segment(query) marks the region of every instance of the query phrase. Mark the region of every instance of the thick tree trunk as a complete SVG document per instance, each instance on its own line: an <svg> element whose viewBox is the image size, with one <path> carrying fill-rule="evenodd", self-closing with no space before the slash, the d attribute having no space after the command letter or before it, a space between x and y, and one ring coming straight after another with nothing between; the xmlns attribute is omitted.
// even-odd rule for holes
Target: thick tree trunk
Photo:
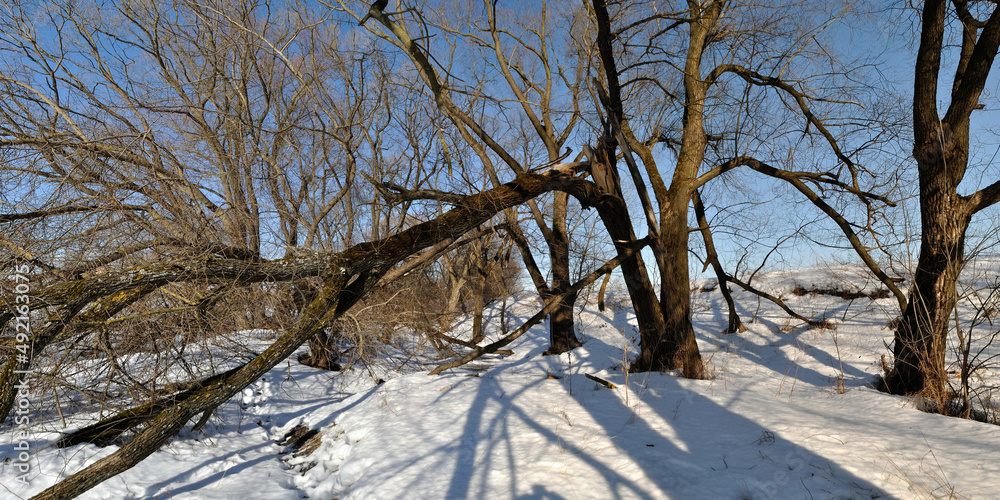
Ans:
<svg viewBox="0 0 1000 500"><path fill-rule="evenodd" d="M703 367L690 319L690 297L687 254L688 230L687 211L707 142L704 126L704 108L707 84L702 78L700 64L708 38L720 16L724 2L713 2L703 6L696 2L690 2L690 32L684 71L685 96L681 145L670 188L665 187L650 149L632 137L625 117L618 72L612 47L611 23L606 0L593 0L597 31L597 44L608 85L608 93L602 99L611 123L608 137L620 137L624 148L637 150L645 165L660 207L659 228L651 227L649 233L658 236L653 250L661 275L661 292L658 303L652 290L647 291L652 298L642 300L658 306L656 313L648 312L649 319L658 323L644 328L640 312L646 304L636 302L636 293L647 294L641 287L630 291L640 325L641 356L630 369L638 371L658 371L681 368L684 377L703 378ZM642 198L644 194L644 186L636 168L630 163L630 171ZM651 203L643 201L649 225L654 226ZM627 263L623 260L622 269L628 283ZM626 152L626 163L630 162L630 154ZM605 161L609 165L614 165L614 161Z"/></svg>
<svg viewBox="0 0 1000 500"><path fill-rule="evenodd" d="M340 355L337 332L329 333L321 328L308 342L309 353L298 357L298 361L305 365L324 370L338 371L342 368L336 362ZM301 314L305 307L317 297L321 290L314 284L304 279L293 283L291 290L292 300L297 312Z"/></svg>
<svg viewBox="0 0 1000 500"><path fill-rule="evenodd" d="M637 242L627 207L624 202L617 175L601 175L603 187L597 187L600 193L596 207L606 230L613 242L621 262L620 267L636 316L640 335L641 353L639 359L629 369L635 371L661 371L675 367L650 363L652 348L660 344L659 340L664 336L667 328L662 309L640 253L630 251L630 247ZM593 150L592 169L599 171L606 171L614 168L607 142L602 142Z"/></svg>
<svg viewBox="0 0 1000 500"><path fill-rule="evenodd" d="M549 317L550 343L548 350L544 351L545 356L564 353L582 345L575 333L574 311L576 294L562 295L563 288L553 288L554 295L549 297L559 303Z"/></svg>
<svg viewBox="0 0 1000 500"><path fill-rule="evenodd" d="M954 3L967 29L963 30L962 46L948 110L943 118L938 113L938 80L949 1L933 0L925 3L922 15L921 37L915 67L913 118L914 145L913 153L918 169L921 212L921 247L908 304L895 334L893 348L894 364L882 381L882 389L897 394L922 394L941 402L948 398L945 359L949 317L953 312L957 299L955 287L963 262L965 232L975 212L996 201L984 199L996 195L993 185L966 198L956 193L968 166L970 117L977 104L1000 43L1000 10L995 9L987 23L977 23L959 2ZM982 29L982 37L975 36Z"/></svg>
<svg viewBox="0 0 1000 500"><path fill-rule="evenodd" d="M883 381L883 389L894 394L922 394L941 400L946 397L947 379L945 359L947 339L950 328L949 322L957 301L956 282L964 262L964 237L971 218L971 211L967 203L951 189L950 193L927 180L928 184L920 189L929 195L921 197L922 235L920 254L907 307L895 333L893 347L894 365Z"/></svg>
<svg viewBox="0 0 1000 500"><path fill-rule="evenodd" d="M550 337L550 346L544 353L545 355L560 354L571 350L582 345L576 336L575 332L574 309L578 294L576 292L566 293L561 289L555 290L558 295L550 296L547 300L554 300L559 303L549 315Z"/></svg>
<svg viewBox="0 0 1000 500"><path fill-rule="evenodd" d="M681 369L684 377L703 379L703 366L690 317L690 280L688 268L688 228L686 222L682 224L673 223L661 225L660 243L667 258L663 262L660 302L665 328L657 334L643 335L641 341L642 354L635 369L640 371L672 369ZM683 213L686 221L687 200L685 200Z"/></svg>

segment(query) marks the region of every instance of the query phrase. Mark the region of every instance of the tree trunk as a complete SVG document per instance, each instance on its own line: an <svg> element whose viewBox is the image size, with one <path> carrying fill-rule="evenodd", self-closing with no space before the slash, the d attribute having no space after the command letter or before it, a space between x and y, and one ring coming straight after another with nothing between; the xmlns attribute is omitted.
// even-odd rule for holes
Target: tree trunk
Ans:
<svg viewBox="0 0 1000 500"><path fill-rule="evenodd" d="M669 258L664 259L661 280L660 304L665 328L659 332L650 332L642 335L641 344L642 354L635 369L639 371L646 371L672 369L681 369L683 377L700 379L704 376L702 363L690 317L690 281L688 269L688 227L686 222L682 224L673 223L661 225L660 243ZM686 220L687 198L683 205L684 220Z"/></svg>
<svg viewBox="0 0 1000 500"><path fill-rule="evenodd" d="M600 312L604 312L606 308L606 288L610 281L612 275L610 272L605 275L603 279L599 290L598 303L598 308Z"/></svg>
<svg viewBox="0 0 1000 500"><path fill-rule="evenodd" d="M934 179L922 179L921 191L930 195L921 197L922 234L920 254L907 307L895 333L893 347L894 365L883 381L883 389L894 394L911 394L920 393L942 401L946 397L947 379L945 359L949 322L957 301L956 282L964 262L964 237L971 218L971 211L965 201L954 192L934 185Z"/></svg>
<svg viewBox="0 0 1000 500"><path fill-rule="evenodd" d="M329 334L322 328L308 341L308 354L298 356L298 361L305 365L324 370L338 371L342 368L336 362L340 355L337 332ZM317 297L320 291L318 286L306 279L301 279L293 283L291 289L292 301L296 309L297 313L301 314L305 307Z"/></svg>
<svg viewBox="0 0 1000 500"><path fill-rule="evenodd" d="M549 299L554 299L559 303L549 315L550 335L550 346L544 353L545 355L562 354L582 345L575 333L574 308L578 293L567 293L560 289L555 292L560 295L549 296Z"/></svg>
<svg viewBox="0 0 1000 500"><path fill-rule="evenodd" d="M699 191L695 189L693 197L696 219L705 244L707 264L711 265L717 277L718 285L727 305L729 313L728 325L724 333L734 333L746 331L736 310L734 301L728 286L728 277L723 269L716 250L702 200Z"/></svg>
<svg viewBox="0 0 1000 500"><path fill-rule="evenodd" d="M481 274L474 280L473 287L473 311L472 343L477 344L485 339L485 334L483 324L483 311L486 305L485 297L487 281L485 276Z"/></svg>
<svg viewBox="0 0 1000 500"><path fill-rule="evenodd" d="M921 34L915 67L913 117L914 153L918 169L921 212L921 247L908 304L895 334L893 348L894 364L883 380L881 389L897 394L920 393L941 402L948 398L945 356L949 317L957 303L956 282L963 264L965 232L974 213L1000 201L1000 181L967 196L960 195L957 190L966 173L969 158L970 116L978 104L1000 44L1000 8L995 8L986 22L976 20L964 2L953 2L964 27L961 48L949 105L943 118L938 114L939 96L938 80L948 15L949 1L933 0L925 3L922 15Z"/></svg>
<svg viewBox="0 0 1000 500"><path fill-rule="evenodd" d="M553 313L549 315L550 347L545 351L546 355L559 354L566 352L582 345L575 334L574 310L577 294L564 294L572 284L570 276L569 247L569 238L566 226L568 195L561 192L555 194L553 213L552 238L549 242L552 277L551 297L555 298L559 304Z"/></svg>
<svg viewBox="0 0 1000 500"><path fill-rule="evenodd" d="M337 371L341 370L341 366L336 362L339 358L341 354L339 343L339 333L335 330L328 332L324 329L319 329L308 341L309 354L299 356L298 361L305 365L322 370Z"/></svg>
<svg viewBox="0 0 1000 500"><path fill-rule="evenodd" d="M684 71L685 92L681 144L670 187L666 189L650 149L633 137L625 117L618 72L612 47L612 33L606 0L593 0L597 31L597 44L608 85L608 94L601 97L611 125L606 132L607 138L621 137L622 147L637 151L645 165L659 204L660 213L658 241L654 242L654 252L661 275L661 293L658 301L650 289L651 299L642 299L658 305L657 313L647 312L660 324L643 326L640 311L646 304L636 303L636 296L630 288L640 327L640 357L630 369L638 371L658 371L681 368L684 377L703 378L703 367L690 319L690 295L687 263L688 223L687 219L688 207L707 143L704 127L704 109L707 84L702 78L700 64L708 38L721 14L724 2L712 2L704 5L689 1L690 19L687 24L691 28ZM644 189L637 171L630 163L630 171L642 198ZM651 204L646 200L644 208L647 212L648 224L653 225ZM628 283L627 263L623 260L622 269ZM613 159L613 155L605 153L605 158ZM650 235L658 231L651 226ZM626 164L631 155L626 152ZM609 166L615 162L605 160Z"/></svg>
<svg viewBox="0 0 1000 500"><path fill-rule="evenodd" d="M672 367L654 365L647 354L652 353L651 348L659 344L659 339L665 334L666 326L662 310L641 255L637 252L631 252L629 247L637 242L627 207L624 202L618 176L604 175L603 179L610 183L603 188L597 187L600 193L596 207L603 223L615 247L621 262L620 267L635 313L640 334L641 356L629 369L635 371L664 370ZM603 141L593 150L592 167L600 171L610 170L614 168L607 141Z"/></svg>

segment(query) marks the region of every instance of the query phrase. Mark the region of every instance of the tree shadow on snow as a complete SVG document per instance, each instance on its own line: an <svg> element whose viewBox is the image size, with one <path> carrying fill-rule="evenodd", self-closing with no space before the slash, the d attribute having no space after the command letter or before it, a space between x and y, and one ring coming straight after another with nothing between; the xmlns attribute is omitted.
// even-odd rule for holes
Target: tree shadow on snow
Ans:
<svg viewBox="0 0 1000 500"><path fill-rule="evenodd" d="M461 439L449 450L456 455L456 466L444 498L451 499L473 498L478 493L491 491L496 486L489 483L492 470L506 471L507 490L512 497L527 499L562 499L561 495L552 491L546 482L531 482L522 471L538 470L540 460L558 462L559 457L535 457L538 461L519 462L519 457L524 457L523 448L514 449L520 441L542 439L548 444L558 443L565 453L569 453L586 464L589 474L601 477L609 486L614 485L625 493L612 498L643 498L643 485L609 468L586 450L570 442L564 441L551 425L544 425L531 415L538 413L537 408L523 406L518 399L544 384L557 384L561 381L539 378L536 382L522 385L518 392L506 393L501 384L489 377L482 377L464 424ZM489 456L502 455L505 464L491 463ZM493 406L492 416L487 416L486 408ZM488 429L489 436L484 439L482 435L484 429ZM530 493L517 493L530 487ZM560 474L552 470L551 474Z"/></svg>
<svg viewBox="0 0 1000 500"><path fill-rule="evenodd" d="M617 446L641 471L658 497L681 498L744 498L749 499L798 498L889 498L877 487L802 446L783 439L780 435L696 392L684 388L678 379L662 374L651 374L647 380L648 386L632 395L629 407L619 393L595 386L571 395Z"/></svg>
<svg viewBox="0 0 1000 500"><path fill-rule="evenodd" d="M699 340L711 344L716 350L724 352L736 352L740 357L756 362L760 365L776 372L791 376L797 380L821 387L832 384L843 369L845 387L869 386L873 375L864 371L849 363L841 363L837 356L802 338L806 334L813 334L818 331L804 324L787 331L781 331L789 327L760 314L756 315L737 301L737 311L747 327L747 331L739 333L699 334ZM712 310L714 314L711 320L696 320L696 330L712 332L721 331L728 322L728 311L723 304L713 304ZM827 374L821 373L789 357L787 352L792 349L798 350L831 370ZM763 326L767 331L776 335L778 341L768 341L768 346L758 346L748 339L752 336L759 335L753 328L754 324ZM826 330L818 330L824 335L832 335L836 334ZM774 355L770 357L762 357L763 352ZM750 324L748 319L755 316L755 322Z"/></svg>
<svg viewBox="0 0 1000 500"><path fill-rule="evenodd" d="M518 499L605 498L621 499L690 498L796 499L801 498L890 498L877 487L815 453L693 391L683 388L678 380L665 374L650 375L650 388L626 405L620 391L603 388L579 374L559 380L540 378L533 383L517 385L517 392L505 393L503 384L489 376L473 379L480 384L465 416L460 439L435 453L452 453L455 465L443 499L471 498L488 492ZM561 477L580 478L593 489L568 491L567 481L549 481ZM550 418L552 409L539 410L538 405L563 405L564 426ZM607 436L615 449L601 448L580 435ZM541 403L533 391L550 394L553 388L564 394ZM605 485L601 491L593 491L595 482ZM642 407L636 412L636 401L641 395ZM507 485L498 491L500 477Z"/></svg>

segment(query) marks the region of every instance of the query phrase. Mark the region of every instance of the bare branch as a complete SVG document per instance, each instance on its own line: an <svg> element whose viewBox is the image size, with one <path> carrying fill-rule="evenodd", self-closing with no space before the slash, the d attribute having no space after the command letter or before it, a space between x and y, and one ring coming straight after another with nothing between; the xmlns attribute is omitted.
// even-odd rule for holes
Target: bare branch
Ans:
<svg viewBox="0 0 1000 500"><path fill-rule="evenodd" d="M435 376L448 369L459 367L484 355L496 352L521 336L561 305L559 298L577 293L585 287L593 283L598 278L612 271L619 265L621 258L615 257L587 276L572 285L560 295L549 297L542 309L509 334L491 344L477 348L471 352L459 358L439 365L428 373ZM631 248L627 256L639 251L648 243L648 239L643 239Z"/></svg>

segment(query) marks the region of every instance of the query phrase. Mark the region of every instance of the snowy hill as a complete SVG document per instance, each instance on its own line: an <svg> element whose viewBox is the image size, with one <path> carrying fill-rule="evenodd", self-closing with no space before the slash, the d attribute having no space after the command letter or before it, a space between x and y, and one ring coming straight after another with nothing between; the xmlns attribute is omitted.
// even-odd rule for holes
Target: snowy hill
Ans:
<svg viewBox="0 0 1000 500"><path fill-rule="evenodd" d="M135 468L91 490L85 498L258 498L369 499L418 498L603 499L1000 498L1000 434L996 426L920 412L912 400L879 393L869 387L893 333L887 329L895 299L862 297L849 299L807 290L849 290L871 294L878 286L849 267L770 274L754 282L808 317L829 320L837 329L809 329L770 303L745 292L733 290L748 331L722 335L727 313L719 292L707 281L693 294L694 321L711 380L692 381L665 374L626 374L621 367L637 351L634 318L625 293L614 292L604 313L591 301L578 311L577 322L583 347L561 356L543 357L548 332L542 324L511 345L513 356L485 358L435 377L409 368L409 373L355 369L339 373L318 371L291 361L274 370L220 410L202 432L183 434ZM25 498L113 450L84 445L63 449L47 446L38 453L37 475L26 488L11 481L16 471L3 467L4 498ZM524 298L507 313L512 328L538 310L537 300ZM53 432L37 434L40 446L57 438ZM452 334L468 334L469 325L462 322ZM610 382L611 388L596 382L587 375Z"/></svg>

